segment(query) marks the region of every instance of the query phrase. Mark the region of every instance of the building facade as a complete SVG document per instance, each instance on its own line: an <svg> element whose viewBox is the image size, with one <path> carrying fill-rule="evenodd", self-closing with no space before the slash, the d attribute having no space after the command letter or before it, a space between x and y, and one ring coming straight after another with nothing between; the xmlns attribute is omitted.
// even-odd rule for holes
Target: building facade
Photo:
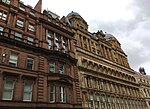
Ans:
<svg viewBox="0 0 150 109"><path fill-rule="evenodd" d="M127 56L123 51L121 47L121 45L118 41L113 35L105 33L102 32L104 31L99 31L95 33L90 33L88 30L88 25L86 21L77 13L76 12L72 12L67 15L67 16L62 18L62 20L72 27L75 34L74 43L76 51L76 57L78 60L78 70L82 100L82 107L85 109L148 109L148 108L144 99L143 98L140 90L140 86L136 80L134 76L135 72L130 68L127 58Z"/></svg>
<svg viewBox="0 0 150 109"><path fill-rule="evenodd" d="M23 108L29 109L32 108L39 109L43 108L58 109L81 109L81 100L80 96L79 83L77 69L77 61L75 55L73 41L74 34L70 27L63 23L59 20L57 15L49 11L44 10L41 14L42 5L42 1L40 0L34 8L28 5L24 5L22 1L16 0L0 0L0 108L18 109Z"/></svg>
<svg viewBox="0 0 150 109"><path fill-rule="evenodd" d="M42 14L42 0L39 0L35 7L33 8L29 5L24 5L24 3L18 0L0 0L0 108L10 108L17 109L24 108L28 109L32 108L39 109L43 108L58 109L149 109L149 83L144 83L148 81L144 76L141 76L130 68L128 61L127 56L122 49L120 43L113 35L99 31L95 33L90 33L88 30L88 24L78 13L74 12L69 13L65 18L65 16L60 19L58 15L48 10L44 10Z"/></svg>
<svg viewBox="0 0 150 109"><path fill-rule="evenodd" d="M148 109L150 108L150 76L148 75L146 75L144 68L140 67L139 70L139 72L135 72L135 76L137 80L140 85L140 91L142 95L142 99L143 97L144 99L145 100L148 107Z"/></svg>

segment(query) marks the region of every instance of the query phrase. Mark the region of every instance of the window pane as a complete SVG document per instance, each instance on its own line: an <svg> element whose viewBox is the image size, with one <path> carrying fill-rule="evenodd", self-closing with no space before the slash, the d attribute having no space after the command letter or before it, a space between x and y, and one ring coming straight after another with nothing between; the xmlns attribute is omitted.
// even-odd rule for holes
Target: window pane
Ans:
<svg viewBox="0 0 150 109"><path fill-rule="evenodd" d="M60 100L61 102L65 102L66 101L65 88L66 87L60 87Z"/></svg>
<svg viewBox="0 0 150 109"><path fill-rule="evenodd" d="M33 45L33 38L32 37L28 37L27 40L28 44Z"/></svg>
<svg viewBox="0 0 150 109"><path fill-rule="evenodd" d="M50 72L55 72L55 62L50 62L49 65Z"/></svg>
<svg viewBox="0 0 150 109"><path fill-rule="evenodd" d="M5 4L10 4L10 0L2 0L2 2L7 3Z"/></svg>
<svg viewBox="0 0 150 109"><path fill-rule="evenodd" d="M64 73L64 64L61 64L60 62L59 67L59 73L62 74Z"/></svg>
<svg viewBox="0 0 150 109"><path fill-rule="evenodd" d="M23 100L26 101L31 101L31 93L27 92L29 93L25 92L24 93Z"/></svg>
<svg viewBox="0 0 150 109"><path fill-rule="evenodd" d="M29 23L28 29L33 32L35 31L34 25L30 24Z"/></svg>
<svg viewBox="0 0 150 109"><path fill-rule="evenodd" d="M29 70L33 70L33 65L34 59L33 58L29 58L28 56L27 61L27 69Z"/></svg>
<svg viewBox="0 0 150 109"><path fill-rule="evenodd" d="M53 47L53 43L52 39L49 39L48 37L49 48L52 48Z"/></svg>
<svg viewBox="0 0 150 109"><path fill-rule="evenodd" d="M13 93L14 85L14 81L12 80L6 80L4 85L3 98L1 99L6 100L12 100Z"/></svg>
<svg viewBox="0 0 150 109"><path fill-rule="evenodd" d="M24 89L25 92L31 92L32 90L32 84L30 83L26 83Z"/></svg>
<svg viewBox="0 0 150 109"><path fill-rule="evenodd" d="M17 40L21 40L22 38L22 34L17 32L15 32L15 39Z"/></svg>
<svg viewBox="0 0 150 109"><path fill-rule="evenodd" d="M30 83L26 82L24 86L24 90L23 101L31 101L32 97L32 83Z"/></svg>
<svg viewBox="0 0 150 109"><path fill-rule="evenodd" d="M53 37L53 33L49 30L48 29L47 36L48 38L52 38Z"/></svg>
<svg viewBox="0 0 150 109"><path fill-rule="evenodd" d="M50 84L50 102L54 102L55 100L55 86L52 84Z"/></svg>
<svg viewBox="0 0 150 109"><path fill-rule="evenodd" d="M24 25L24 22L23 21L18 19L17 21L17 25L21 27L25 26Z"/></svg>
<svg viewBox="0 0 150 109"><path fill-rule="evenodd" d="M3 96L3 100L12 100L12 90L4 90Z"/></svg>
<svg viewBox="0 0 150 109"><path fill-rule="evenodd" d="M9 61L9 65L13 66L17 66L18 54L14 53L11 53L10 56Z"/></svg>

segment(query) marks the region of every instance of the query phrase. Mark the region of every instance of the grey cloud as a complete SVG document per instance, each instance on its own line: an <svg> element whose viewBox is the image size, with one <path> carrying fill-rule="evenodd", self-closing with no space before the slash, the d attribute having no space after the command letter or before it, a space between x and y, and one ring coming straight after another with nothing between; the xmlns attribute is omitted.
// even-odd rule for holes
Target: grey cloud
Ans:
<svg viewBox="0 0 150 109"><path fill-rule="evenodd" d="M120 42L122 45L123 50L125 51L129 58L129 63L130 63L132 68L137 71L139 66L146 65L146 68L150 65L150 43L150 10L150 0L133 0L132 4L129 5L130 9L130 11L133 11L134 13L135 19L133 19L126 21L121 20L112 22L108 22L101 20L96 20L90 21L90 27L91 25L90 31L102 29L104 31L111 33L116 36L116 37ZM145 69L150 76L150 67L149 69Z"/></svg>

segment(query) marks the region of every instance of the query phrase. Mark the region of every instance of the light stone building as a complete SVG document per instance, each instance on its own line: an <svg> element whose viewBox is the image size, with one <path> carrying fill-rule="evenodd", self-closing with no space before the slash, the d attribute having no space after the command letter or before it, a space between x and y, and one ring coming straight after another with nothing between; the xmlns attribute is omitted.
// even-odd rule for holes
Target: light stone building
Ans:
<svg viewBox="0 0 150 109"><path fill-rule="evenodd" d="M105 33L101 30L95 33L90 33L88 30L88 25L86 21L77 13L76 12L72 12L67 15L67 16L62 18L61 20L67 23L72 27L75 34L74 43L74 44L76 51L76 57L78 60L78 72L79 76L80 86L82 101L82 107L85 109L147 109L147 106L145 101L142 97L140 86L134 76L135 72L130 68L128 61L127 56L124 52L121 47L121 45L118 41L113 35Z"/></svg>

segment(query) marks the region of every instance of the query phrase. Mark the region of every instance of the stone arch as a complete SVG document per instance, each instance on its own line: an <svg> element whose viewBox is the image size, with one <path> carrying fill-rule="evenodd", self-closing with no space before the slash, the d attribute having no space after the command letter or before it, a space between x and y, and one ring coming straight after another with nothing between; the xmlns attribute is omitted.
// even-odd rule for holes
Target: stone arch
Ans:
<svg viewBox="0 0 150 109"><path fill-rule="evenodd" d="M125 79L125 73L121 73L123 74L123 79Z"/></svg>
<svg viewBox="0 0 150 109"><path fill-rule="evenodd" d="M104 67L103 73L107 73L107 69L104 65L103 69Z"/></svg>

